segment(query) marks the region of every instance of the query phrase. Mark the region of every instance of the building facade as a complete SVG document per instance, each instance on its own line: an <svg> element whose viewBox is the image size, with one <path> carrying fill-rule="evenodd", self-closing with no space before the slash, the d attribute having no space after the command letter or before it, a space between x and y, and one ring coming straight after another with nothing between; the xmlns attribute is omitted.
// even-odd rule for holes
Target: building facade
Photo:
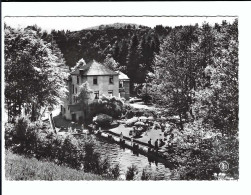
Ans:
<svg viewBox="0 0 251 195"><path fill-rule="evenodd" d="M121 96L120 90L121 82L123 82L122 86L127 86L127 80L129 83L129 80L124 79L120 81L118 77L122 74L120 72L116 72L111 70L105 66L94 60L86 64L78 67L70 73L70 77L67 81L69 92L68 98L64 99L64 105L61 106L61 112L64 117L69 120L76 121L81 121L86 118L87 112L84 108L79 105L76 99L77 94L79 93L80 87L83 83L87 82L90 88L93 92L89 100L87 100L88 103L92 102L94 99L98 99L100 95L111 96L129 98L129 94L124 92ZM125 78L127 75L122 76Z"/></svg>
<svg viewBox="0 0 251 195"><path fill-rule="evenodd" d="M119 71L117 71L119 74L119 93L121 98L126 98L124 99L129 100L130 96L130 80L127 75L126 75L123 73Z"/></svg>

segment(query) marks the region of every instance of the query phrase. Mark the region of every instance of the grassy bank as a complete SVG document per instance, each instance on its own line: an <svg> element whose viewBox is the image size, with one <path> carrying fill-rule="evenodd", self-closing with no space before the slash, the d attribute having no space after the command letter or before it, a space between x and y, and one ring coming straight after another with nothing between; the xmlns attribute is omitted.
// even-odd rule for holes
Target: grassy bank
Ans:
<svg viewBox="0 0 251 195"><path fill-rule="evenodd" d="M89 173L87 173L66 167L62 166L59 166L51 162L45 162L36 160L38 159L32 158L27 158L23 156L15 154L9 151L6 151L5 162L5 174L6 180L103 180L108 179L101 176Z"/></svg>

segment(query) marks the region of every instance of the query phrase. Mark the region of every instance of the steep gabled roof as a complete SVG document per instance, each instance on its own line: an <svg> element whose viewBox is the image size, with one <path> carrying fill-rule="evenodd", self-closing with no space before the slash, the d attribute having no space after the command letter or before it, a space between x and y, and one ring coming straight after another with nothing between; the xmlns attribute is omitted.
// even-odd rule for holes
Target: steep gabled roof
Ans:
<svg viewBox="0 0 251 195"><path fill-rule="evenodd" d="M120 71L116 71L119 75L119 80L130 80L128 76L122 72Z"/></svg>
<svg viewBox="0 0 251 195"><path fill-rule="evenodd" d="M94 60L91 61L85 65L79 67L75 70L72 73L71 71L71 75L79 75L80 73L79 69L80 70L81 69L83 70L83 74L81 75L89 76L108 75L117 75L119 74L112 70L111 70L105 66L99 63Z"/></svg>

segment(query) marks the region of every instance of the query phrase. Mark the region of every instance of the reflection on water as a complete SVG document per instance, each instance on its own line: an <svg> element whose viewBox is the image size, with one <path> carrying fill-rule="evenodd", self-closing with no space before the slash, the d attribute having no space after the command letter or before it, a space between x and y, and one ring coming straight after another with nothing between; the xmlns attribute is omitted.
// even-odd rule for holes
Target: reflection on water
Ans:
<svg viewBox="0 0 251 195"><path fill-rule="evenodd" d="M95 148L100 152L102 156L108 156L112 164L116 164L119 163L121 171L121 175L125 175L127 168L128 167L132 165L136 165L138 169L140 176L144 167L145 168L147 172L151 172L151 175L155 178L159 180L169 180L170 178L170 173L171 175L169 168L165 167L165 165L157 162L152 159L146 157L142 155L137 153L138 154L132 153L134 152L129 149L125 148L123 148L119 145L114 143L110 143L106 140L102 138L98 137L95 137L98 143L99 144Z"/></svg>

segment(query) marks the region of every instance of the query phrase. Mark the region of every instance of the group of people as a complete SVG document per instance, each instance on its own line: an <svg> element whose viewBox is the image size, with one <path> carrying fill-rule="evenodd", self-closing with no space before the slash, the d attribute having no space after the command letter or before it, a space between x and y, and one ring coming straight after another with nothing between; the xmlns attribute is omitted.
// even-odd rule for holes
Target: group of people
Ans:
<svg viewBox="0 0 251 195"><path fill-rule="evenodd" d="M156 139L156 142L155 140L154 145L152 145L151 140L152 142L151 137L148 142L148 146L149 148L153 148L153 146L156 151L158 151L159 147L161 147L166 144L165 143L162 139L158 140L160 139Z"/></svg>

